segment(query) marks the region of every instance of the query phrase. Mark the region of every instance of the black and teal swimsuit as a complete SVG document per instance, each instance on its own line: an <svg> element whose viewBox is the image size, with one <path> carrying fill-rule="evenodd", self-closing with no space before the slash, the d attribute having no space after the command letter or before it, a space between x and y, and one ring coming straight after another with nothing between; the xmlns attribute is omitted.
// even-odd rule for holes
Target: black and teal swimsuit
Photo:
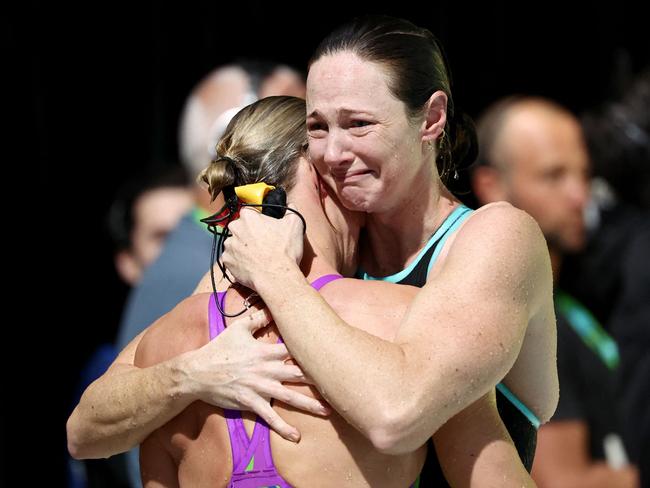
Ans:
<svg viewBox="0 0 650 488"><path fill-rule="evenodd" d="M362 271L358 271L358 277L367 280L378 280L421 287L425 285L429 273L434 263L441 251L447 239L471 214L472 210L462 204L449 215L429 240L413 262L405 269L395 274L379 278L373 277ZM497 406L501 417L513 440L523 464L527 470L531 470L536 445L537 429L541 423L532 411L511 392L504 384L500 383L496 387ZM448 486L434 451L430 448L421 478L422 486Z"/></svg>

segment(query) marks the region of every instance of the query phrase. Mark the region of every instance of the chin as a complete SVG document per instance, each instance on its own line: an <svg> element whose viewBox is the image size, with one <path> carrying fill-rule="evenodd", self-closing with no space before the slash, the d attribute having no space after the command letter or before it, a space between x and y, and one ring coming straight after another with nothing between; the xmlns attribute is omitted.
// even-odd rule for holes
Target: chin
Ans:
<svg viewBox="0 0 650 488"><path fill-rule="evenodd" d="M364 193L357 188L353 189L347 189L345 188L340 191L339 196L340 199L345 208L352 211L363 212L368 212L369 206L369 202L367 197Z"/></svg>

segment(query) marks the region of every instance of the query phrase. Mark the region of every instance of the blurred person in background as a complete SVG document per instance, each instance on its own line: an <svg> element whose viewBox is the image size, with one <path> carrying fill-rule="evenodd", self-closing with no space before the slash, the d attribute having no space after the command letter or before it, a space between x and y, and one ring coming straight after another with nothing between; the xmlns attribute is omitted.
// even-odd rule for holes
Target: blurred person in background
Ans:
<svg viewBox="0 0 650 488"><path fill-rule="evenodd" d="M188 96L181 117L179 131L179 149L182 162L193 182L214 156L214 147L232 117L238 110L260 98L271 95L287 95L304 97L305 89L301 75L287 66L261 61L244 61L240 63L216 68L201 80ZM129 297L118 335L117 346L121 350L148 325L175 306L179 301L191 294L195 286L209 267L212 237L200 220L217 210L224 204L220 199L211 203L209 193L198 184L193 184L194 208L184 216L171 234L160 257L145 274L141 283L133 291Z"/></svg>
<svg viewBox="0 0 650 488"><path fill-rule="evenodd" d="M583 252L567 259L567 273L562 275L561 285L593 310L595 315L615 338L619 346L621 361L618 377L618 396L622 408L624 441L632 462L640 466L642 486L650 486L650 325L650 260L647 253L650 248L650 70L646 69L628 83L623 96L583 115L582 121L594 171L594 190L589 215L589 230L587 246Z"/></svg>
<svg viewBox="0 0 650 488"><path fill-rule="evenodd" d="M624 449L620 440L621 427L617 409L616 374L619 358L615 341L584 306L557 286L565 255L583 250L587 237L584 215L590 195L590 161L580 123L568 110L549 100L533 97L515 96L494 102L478 120L479 158L471 176L473 190L480 204L504 200L529 213L538 223L547 240L554 274L558 340L558 371L560 382L560 399L556 412L551 421L539 429L533 476L540 487L638 487L638 473L634 467L624 465ZM607 464L608 457L615 467Z"/></svg>
<svg viewBox="0 0 650 488"><path fill-rule="evenodd" d="M107 371L85 391L67 423L68 447L74 458L106 457L140 444L139 431L132 431L133 422L124 419L135 419L139 425L145 426L156 417L154 409L144 412L138 407L139 401L129 401L131 392L153 387L149 373L133 366L133 355L145 327L170 310L185 297L189 296L209 267L212 247L212 236L200 220L222 207L224 201L220 198L212 202L208 191L196 182L196 177L209 163L214 156L214 148L231 118L243 107L262 97L274 95L289 95L305 98L304 76L287 66L265 61L248 61L217 67L203 78L193 89L185 102L179 126L179 150L182 162L192 182L193 206L180 220L168 237L159 256L142 276L140 283L130 293L117 337L117 349L122 351ZM129 478L132 486L139 486L140 481L137 448L128 453ZM288 403L315 413L323 411L321 404L313 399L306 405L302 395L296 393L295 400ZM284 436L294 433L294 429L284 423L280 426ZM244 410L252 407L241 400L233 405ZM119 398L120 402L107 402L106 398ZM287 365L287 374L295 374ZM274 422L270 422L273 428L279 428Z"/></svg>
<svg viewBox="0 0 650 488"><path fill-rule="evenodd" d="M157 170L150 175L131 179L121 188L109 211L107 223L111 239L114 244L114 257L115 267L121 279L130 286L137 286L145 270L159 256L167 236L175 227L181 218L193 205L192 194L187 185L187 177L182 167L167 170Z"/></svg>
<svg viewBox="0 0 650 488"><path fill-rule="evenodd" d="M159 255L166 237L192 205L192 195L187 186L187 175L181 167L153 171L131 178L119 188L107 214L106 229L113 246L113 258L117 274L128 286L136 286L145 270ZM125 456L117 456L109 459L87 460L81 462L70 459L69 486L77 488L118 487L128 487ZM83 391L97 378L103 374L117 355L118 351L113 343L102 343L91 355L81 372L73 404L77 404Z"/></svg>

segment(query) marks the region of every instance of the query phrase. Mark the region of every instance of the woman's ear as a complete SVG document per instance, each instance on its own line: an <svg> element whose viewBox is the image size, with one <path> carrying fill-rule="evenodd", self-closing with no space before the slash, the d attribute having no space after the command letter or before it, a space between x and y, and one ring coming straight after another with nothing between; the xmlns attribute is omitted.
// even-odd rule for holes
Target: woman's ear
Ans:
<svg viewBox="0 0 650 488"><path fill-rule="evenodd" d="M131 286L135 286L139 280L143 271L142 268L133 254L127 250L122 250L114 255L114 262L118 274L124 282Z"/></svg>
<svg viewBox="0 0 650 488"><path fill-rule="evenodd" d="M445 127L447 120L447 105L448 99L446 94L442 91L438 90L431 95L425 106L425 118L422 124L422 141L432 143L440 137Z"/></svg>

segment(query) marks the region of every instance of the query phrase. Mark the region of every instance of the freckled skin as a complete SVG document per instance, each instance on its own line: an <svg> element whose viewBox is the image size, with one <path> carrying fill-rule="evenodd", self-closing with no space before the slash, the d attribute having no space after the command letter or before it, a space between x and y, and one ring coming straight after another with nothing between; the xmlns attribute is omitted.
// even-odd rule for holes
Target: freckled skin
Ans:
<svg viewBox="0 0 650 488"><path fill-rule="evenodd" d="M418 151L418 136L406 115L404 104L393 97L386 84L387 76L380 65L371 63L375 70L368 72L367 63L350 52L323 57L311 67L308 80L307 108L308 120L309 148L312 159L319 172L335 189L344 206L352 210L379 212L396 205L390 195L413 196L412 181L419 181L427 187L434 178L431 166L418 164L422 156ZM343 174L353 174L358 171L366 171L365 176L342 178ZM402 163L409 160L408 166Z"/></svg>
<svg viewBox="0 0 650 488"><path fill-rule="evenodd" d="M411 454L394 457L378 453L366 438L335 413L327 419L304 414L276 401L274 407L286 421L300 429L303 438L299 444L290 443L271 432L274 459L280 473L290 482L298 486L342 486L380 486L402 486L418 473L423 459L424 450L420 449ZM175 454L173 464L177 466L179 480L186 486L215 486L215 480L227 480L232 469L227 430L220 409L196 401L180 415L149 438L143 446L143 451L156 453L152 464L157 467L159 449ZM322 290L322 295L345 321L386 340L394 340L397 326L419 289L380 282L360 282L356 280L343 279L331 283ZM530 347L533 352L517 363L506 379L507 385L535 411L544 401L544 385L534 381L538 372L548 368L546 354L534 353L546 342L545 321L533 320L529 326L523 348ZM181 317L189 317L185 325L172 325L143 340L143 348L161 351L161 342L172 348L166 354L182 353L182 349L199 347L208 340L207 313L198 313L200 321L189 313L182 313ZM480 450L472 451L472 443L486 434L482 429L486 421L474 422L495 401L492 397L478 401L474 409L463 421L450 422L437 436L446 439L452 438L462 445L462 452L454 454L453 466L460 472L462 456L477 457ZM430 275L433 281L443 267L455 238L455 233L448 241ZM207 294L201 294L191 298L187 306L196 311L207 311ZM273 325L259 334L258 340L274 343L277 339L277 329ZM239 310L244 297L232 293L227 303L231 311ZM294 386L299 390L312 395L318 395L310 386ZM210 290L207 276L197 290ZM251 416L246 414L246 425L250 435L252 431ZM352 401L364 401L360 392ZM471 389L475 379L469 378L467 387ZM176 340L182 332L183 342ZM456 394L454 403L461 402ZM481 337L481 329L475 332Z"/></svg>
<svg viewBox="0 0 650 488"><path fill-rule="evenodd" d="M405 320L385 335L373 329L375 336L396 339L396 344L376 340L336 321L374 328L380 319L358 321L336 305L326 287L322 297L309 289L301 275L282 287L284 295L278 292L278 275L302 272L294 268L297 259L271 259L254 239L246 239L246 217L234 222L230 266L254 269L263 276L241 283L252 284L266 300L281 326L289 347L302 366L313 359L308 373L315 378L322 391L343 416L385 451L409 457L434 433L447 432L455 423L463 432L463 409L491 410L493 386L505 376L519 385L530 379L531 361L547 366L554 339L553 318L548 258L541 251L541 236L529 217L504 203L477 212L464 223L462 235L439 263L423 289L416 291ZM386 79L375 65L356 66L354 56L342 67L350 73L329 73L321 66L320 75L342 81L331 90L325 85L312 83L307 100L321 100L315 107L308 101L308 127L312 160L348 208L372 212L368 216L369 241L380 241L385 247L381 256L376 247L362 254L376 258L369 263L401 270L457 203L441 184L435 185L435 153L422 135L435 142L436 131L423 132L406 117L404 106L387 92ZM313 469L314 453L306 450L311 435L318 431L319 466L334 466L337 476L323 481L323 486L339 486L342 473L350 472L358 486L404 486L405 476L394 477L385 471L391 456L381 455L355 429L342 422L339 432L336 417L310 431L308 421L287 417L304 435L298 446L273 437L279 470L290 483L317 483L308 470ZM397 436L390 430L369 432L368 425L376 425L373 410L380 411L379 421L390 417L383 412L398 411ZM530 303L522 298L528 274L544 280L548 294L541 293ZM482 446L463 441L455 455L478 457ZM540 339L523 363L516 353L527 350L528 329ZM381 106L387 117L356 105L363 98ZM357 286L343 296L358 307ZM203 469L208 483L221 476ZM536 402L522 394L522 399L536 410ZM519 247L528 251L520 256L508 252ZM486 331L484 340L470 337L478 331ZM313 65L310 75L319 73L317 67L326 57ZM322 310L322 298L330 302L330 310ZM412 232L404 229L415 220L419 222ZM327 321L314 323L319 314L327 315ZM485 423L478 422L471 432L478 433ZM323 440L330 428L332 444ZM336 450L323 448L341 441ZM330 69L341 71L330 58ZM502 350L508 350L507 362L503 359ZM403 459L389 470L406 464ZM343 285L333 282L330 291ZM510 368L519 372L511 379ZM196 438L196 430L185 437ZM377 238L383 230L387 239ZM392 304L390 294L384 304ZM292 320L302 311L300 320Z"/></svg>
<svg viewBox="0 0 650 488"><path fill-rule="evenodd" d="M326 418L316 417L296 410L279 401L274 401L274 407L286 421L298 428L302 435L300 443L288 442L271 431L271 443L275 464L282 476L294 486L324 487L341 486L404 487L413 481L421 469L426 451L424 446L412 453L396 456L379 453L365 437L336 413ZM225 486L233 468L227 429L222 410L201 402L195 402L173 420L152 434L142 445L142 473L155 471L160 464L160 450L171 453L180 485L194 487L211 486ZM362 288L358 280L343 279L328 284L322 291L323 296L347 319L369 332L388 340L393 339L397 322L406 309L406 304L417 290L411 287L395 287L382 282L364 283ZM208 340L208 326L207 307L209 293L202 293L190 298L180 305L181 309L191 307L194 312L178 314L189 318L183 324L167 322L143 338L139 357L150 355L153 361L163 361L165 356L178 354L185 350L199 347ZM231 291L226 305L230 312L241 309L244 296ZM277 341L277 330L273 324L258 334L258 340L273 343ZM292 387L306 394L320 397L317 391L308 385ZM252 414L244 413L245 423L249 436L253 430ZM202 320L196 321L197 310L205 310ZM182 333L183 341L178 340Z"/></svg>
<svg viewBox="0 0 650 488"><path fill-rule="evenodd" d="M323 177L336 191L346 208L367 212L366 237L361 246L361 266L372 275L381 276L393 274L406 267L415 257L444 218L458 202L439 181L435 165L435 139L426 139L437 134L426 132L425 117L408 118L404 103L396 99L388 88L389 74L383 65L363 60L354 53L343 51L321 57L310 68L307 87L307 122L311 160ZM514 303L525 296L530 303L543 299L544 303L538 312L527 318L528 325L514 366L506 376L506 382L514 387L516 393L544 419L549 417L555 406L557 376L553 364L555 345L554 318L551 289L544 273L517 273L516 280L505 271L516 261L527 267L529 257L513 244L507 254L495 252L485 259L493 260L496 277L519 284L505 300ZM434 283L457 233L449 240L428 278L428 283ZM513 238L521 240L522 246L530 247L530 242L540 242L540 234L533 238L520 227L515 227ZM473 220L492 213L508 204L501 203L486 207L475 214ZM576 174L583 175L585 162L578 151L575 157ZM457 301L455 296L441 296L439 291L431 300L451 304ZM505 347L497 345L488 355L494 356L500 351L511 353L516 346ZM488 295L496 284L496 278L480 284ZM566 138L566 145L577 145L572 131ZM479 241L485 233L480 231L473 239ZM457 274L460 282L466 270L459 270ZM482 304L477 302L468 304L479 310ZM464 302L458 306L468 307Z"/></svg>

